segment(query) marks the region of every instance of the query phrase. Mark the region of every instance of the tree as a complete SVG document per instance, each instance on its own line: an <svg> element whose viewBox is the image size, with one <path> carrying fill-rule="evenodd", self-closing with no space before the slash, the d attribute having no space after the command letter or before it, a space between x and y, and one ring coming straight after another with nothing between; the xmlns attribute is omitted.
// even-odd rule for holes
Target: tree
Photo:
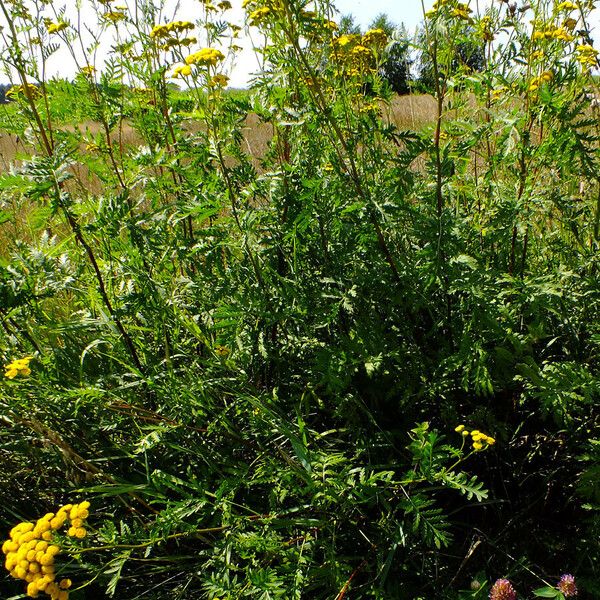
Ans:
<svg viewBox="0 0 600 600"><path fill-rule="evenodd" d="M390 41L385 50L384 59L380 69L380 76L387 81L393 91L399 94L406 94L410 92L411 71L412 61L410 55L410 42L407 30L403 23L399 26L392 22L385 13L380 13L370 24L370 29L382 29L386 34Z"/></svg>
<svg viewBox="0 0 600 600"><path fill-rule="evenodd" d="M350 13L343 15L340 19L339 26L339 30L340 34L352 34L361 35L361 30L360 26L355 21L355 17Z"/></svg>
<svg viewBox="0 0 600 600"><path fill-rule="evenodd" d="M445 61L445 65L440 65L440 77L446 77L446 71L454 72L462 68L471 71L482 71L485 65L485 52L483 43L474 35L473 29L469 26L457 42L451 47L451 57ZM422 27L417 35L417 45L420 49L418 63L418 73L417 83L420 90L424 92L430 92L435 88L433 63L431 59L425 27Z"/></svg>

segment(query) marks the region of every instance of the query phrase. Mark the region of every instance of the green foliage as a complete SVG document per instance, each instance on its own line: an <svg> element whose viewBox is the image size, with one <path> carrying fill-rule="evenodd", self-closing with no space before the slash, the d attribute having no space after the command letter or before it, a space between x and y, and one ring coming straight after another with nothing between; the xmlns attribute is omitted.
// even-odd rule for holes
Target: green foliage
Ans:
<svg viewBox="0 0 600 600"><path fill-rule="evenodd" d="M71 26L51 35L43 20L50 8L12 14L3 55L36 90L24 87L10 104L10 130L27 142L14 165L0 176L0 233L7 241L0 272L0 353L5 364L30 355L31 374L7 372L0 385L0 528L5 529L83 497L92 501L87 539L58 539L76 598L486 598L495 579L509 575L519 589L558 596L546 573L574 572L584 593L598 594L599 524L598 372L600 353L598 266L598 121L590 94L597 82L582 64L575 40L532 36L526 17L516 18L507 4L466 19L458 2L445 2L429 15L422 43L432 64L435 111L430 124L414 131L398 130L384 114L392 98L382 77L387 54L352 35L352 21L334 31L329 3L292 1L255 14L259 4L250 3L247 15L265 38L263 67L247 93L223 90L224 59L193 59L184 85L174 72L201 47L226 47L237 34L219 11L205 10L199 22L186 27L175 21L166 40L155 34L160 6L140 3L137 17L99 14L96 35L117 31L120 39L104 68L81 70L72 84L44 80L44 62L59 42L91 68L93 53ZM535 1L530 10L538 31L560 26L564 16ZM462 44L485 50L486 60L475 69L457 57ZM191 28L205 36L197 49L171 32ZM4 578L0 588L7 598L23 592L22 583ZM247 135L251 126L267 139Z"/></svg>

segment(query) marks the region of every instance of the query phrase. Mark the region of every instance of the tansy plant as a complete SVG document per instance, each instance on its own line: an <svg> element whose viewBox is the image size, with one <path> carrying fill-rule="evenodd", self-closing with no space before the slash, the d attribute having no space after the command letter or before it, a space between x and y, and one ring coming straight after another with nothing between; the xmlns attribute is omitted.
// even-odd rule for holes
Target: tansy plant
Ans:
<svg viewBox="0 0 600 600"><path fill-rule="evenodd" d="M533 579L569 566L581 589L599 596L597 435L600 207L598 187L600 133L590 1L533 0L527 3L438 0L414 36L381 17L364 31L341 18L328 0L243 0L243 17L226 1L202 0L189 12L184 2L84 0L67 5L39 0L1 0L0 56L12 85L0 113L0 352L6 364L0 392L0 527L9 530L16 515L37 515L75 492L102 498L103 520L87 543L86 506L66 508L16 529L5 547L11 574L0 579L0 597L25 591L64 597L67 572L81 589L70 596L189 600L455 598L474 570ZM229 78L240 42L256 45L257 66L245 90L232 90ZM392 75L414 93L403 97L391 92ZM573 593L568 577L560 594ZM47 77L58 69L67 79ZM524 526L540 535L522 536Z"/></svg>
<svg viewBox="0 0 600 600"><path fill-rule="evenodd" d="M9 379L13 379L17 377L26 377L31 374L31 370L29 366L30 361L34 358L31 356L27 356L20 359L16 359L4 367L5 369L5 377Z"/></svg>
<svg viewBox="0 0 600 600"><path fill-rule="evenodd" d="M79 504L68 504L58 509L56 513L48 513L34 522L22 522L11 529L9 538L2 544L2 551L6 556L4 566L14 578L22 580L27 583L27 596L36 598L41 593L50 596L51 600L67 600L72 583L69 578L59 576L55 560L62 553L60 532L68 525L67 536L82 540L86 535L85 521L89 516L90 503L85 501ZM58 571L62 574L63 568Z"/></svg>

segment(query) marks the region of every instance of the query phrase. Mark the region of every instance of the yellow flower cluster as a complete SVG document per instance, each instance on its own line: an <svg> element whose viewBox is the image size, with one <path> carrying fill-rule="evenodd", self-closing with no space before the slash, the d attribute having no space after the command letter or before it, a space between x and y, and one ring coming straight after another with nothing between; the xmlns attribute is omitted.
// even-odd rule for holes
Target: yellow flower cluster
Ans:
<svg viewBox="0 0 600 600"><path fill-rule="evenodd" d="M38 519L35 525L30 522L21 522L10 531L10 538L3 543L2 552L6 555L5 567L14 578L21 579L27 583L27 596L36 597L42 592L50 596L51 600L68 600L68 590L72 583L70 579L62 579L57 582L54 561L61 550L60 546L52 543L52 533L62 528L70 520L69 536L80 538L85 537L84 521L89 515L89 501L73 505L69 504L62 507L55 513L49 513Z"/></svg>
<svg viewBox="0 0 600 600"><path fill-rule="evenodd" d="M186 64L187 65L182 65L175 67L174 71L172 76L175 78L191 76L191 66Z"/></svg>
<svg viewBox="0 0 600 600"><path fill-rule="evenodd" d="M560 40L566 42L571 42L576 38L564 27L555 27L546 29L534 31L532 38L534 41L549 40Z"/></svg>
<svg viewBox="0 0 600 600"><path fill-rule="evenodd" d="M226 57L217 49L209 48L205 48L186 57L185 61L187 65L193 65L214 66Z"/></svg>
<svg viewBox="0 0 600 600"><path fill-rule="evenodd" d="M598 64L598 51L594 49L592 45L586 44L578 45L576 49L577 53L576 60L584 67L595 68Z"/></svg>
<svg viewBox="0 0 600 600"><path fill-rule="evenodd" d="M195 28L194 24L188 21L175 21L165 24L158 24L154 26L150 33L150 38L162 41L159 47L165 51L177 46L189 46L197 42L197 37L177 37L182 33Z"/></svg>
<svg viewBox="0 0 600 600"><path fill-rule="evenodd" d="M50 19L46 19L45 22L49 34L54 34L59 32L65 29L69 26L68 23L64 22L53 23Z"/></svg>
<svg viewBox="0 0 600 600"><path fill-rule="evenodd" d="M364 34L362 38L362 42L365 46L369 46L379 48L383 48L387 43L387 36L385 32L379 28L369 30Z"/></svg>
<svg viewBox="0 0 600 600"><path fill-rule="evenodd" d="M266 7L261 7L249 13L248 17L248 21L251 26L257 26L261 24L272 12L270 8L265 6Z"/></svg>
<svg viewBox="0 0 600 600"><path fill-rule="evenodd" d="M453 0L436 0L433 5L432 10L433 11L437 11L444 7L445 6L453 4Z"/></svg>
<svg viewBox="0 0 600 600"><path fill-rule="evenodd" d="M27 83L26 85L19 85L13 86L6 92L6 96L11 97L16 97L20 95L30 96L31 98L36 99L42 96L42 92L39 86L32 84Z"/></svg>
<svg viewBox="0 0 600 600"><path fill-rule="evenodd" d="M150 33L150 38L169 38L173 36L173 34L182 33L188 30L194 30L194 24L188 21L175 21L167 24L158 24L154 26Z"/></svg>
<svg viewBox="0 0 600 600"><path fill-rule="evenodd" d="M568 1L564 1L557 5L556 8L557 11L571 11L577 9L577 5L572 2Z"/></svg>
<svg viewBox="0 0 600 600"><path fill-rule="evenodd" d="M529 86L528 90L531 92L538 90L542 85L550 82L554 78L554 74L550 71L545 71L540 75L532 79Z"/></svg>
<svg viewBox="0 0 600 600"><path fill-rule="evenodd" d="M32 373L29 367L29 364L33 357L31 356L26 356L26 357L19 359L13 361L5 367L5 378L13 379L17 376L28 376ZM33 87L37 90L34 85Z"/></svg>
<svg viewBox="0 0 600 600"><path fill-rule="evenodd" d="M208 85L213 88L222 87L220 88L226 87L229 81L229 77L224 74L219 73L215 75L209 80ZM223 354L219 354L219 348L221 351L225 351L225 355L229 354L229 349L223 346L217 346L217 354L221 355Z"/></svg>
<svg viewBox="0 0 600 600"><path fill-rule="evenodd" d="M101 16L106 20L113 22L111 23L116 23L122 20L125 20L127 16L123 11L115 10L106 12Z"/></svg>
<svg viewBox="0 0 600 600"><path fill-rule="evenodd" d="M378 104L377 104L373 102L371 103L366 103L362 106L359 109L361 113L368 114L376 114L380 111Z"/></svg>
<svg viewBox="0 0 600 600"><path fill-rule="evenodd" d="M192 36L190 37L184 37L179 39L177 38L168 38L165 42L159 47L164 50L168 50L171 48L178 46L189 46L197 42L197 38Z"/></svg>
<svg viewBox="0 0 600 600"><path fill-rule="evenodd" d="M335 50L343 52L350 49L360 42L360 36L356 34L344 34L332 40L332 45Z"/></svg>
<svg viewBox="0 0 600 600"><path fill-rule="evenodd" d="M96 68L91 65L87 65L83 67L80 70L81 73L87 76L91 76L92 75L96 72Z"/></svg>
<svg viewBox="0 0 600 600"><path fill-rule="evenodd" d="M464 4L459 2L456 7L451 10L451 15L460 19L470 21L471 19L470 14L471 10L468 6Z"/></svg>
<svg viewBox="0 0 600 600"><path fill-rule="evenodd" d="M455 431L461 434L464 438L471 437L473 450L480 451L485 449L490 446L494 445L496 441L493 437L487 435L477 430L468 431L463 424L456 426Z"/></svg>
<svg viewBox="0 0 600 600"><path fill-rule="evenodd" d="M371 35L365 40L365 36L361 36L357 34L344 34L333 39L331 44L336 61L341 67L340 71L350 76L356 76L375 69L375 56L372 49L368 45L370 40L372 43L381 41L381 37L376 33Z"/></svg>
<svg viewBox="0 0 600 600"><path fill-rule="evenodd" d="M479 20L478 27L478 32L484 41L492 41L496 38L492 30L492 20L490 16L486 15Z"/></svg>
<svg viewBox="0 0 600 600"><path fill-rule="evenodd" d="M500 100L504 94L505 95L508 92L509 88L505 86L500 87L493 90L491 96L491 100L495 102Z"/></svg>
<svg viewBox="0 0 600 600"><path fill-rule="evenodd" d="M424 14L426 18L433 18L446 6L450 8L450 16L463 20L472 21L470 14L472 12L469 6L456 0L437 0L434 4L431 10Z"/></svg>

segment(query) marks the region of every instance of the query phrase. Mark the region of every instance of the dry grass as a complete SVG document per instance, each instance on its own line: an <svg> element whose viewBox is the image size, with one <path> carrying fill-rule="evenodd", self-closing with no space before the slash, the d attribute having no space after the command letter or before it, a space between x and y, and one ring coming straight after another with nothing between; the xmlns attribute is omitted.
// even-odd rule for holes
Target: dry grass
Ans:
<svg viewBox="0 0 600 600"><path fill-rule="evenodd" d="M431 96L421 95L394 97L391 103L382 107L383 118L402 130L418 130L434 122L436 114L436 102ZM26 201L19 201L18 207L12 200L4 203L0 202L0 208L13 215L13 220L0 224L0 258L9 256L12 243L16 238L30 241L39 235L39 210ZM244 149L256 167L260 169L261 159L268 150L273 134L271 125L260 121L257 115L251 114L247 117L244 129ZM27 146L19 136L0 131L0 175L9 171L12 165L18 164L20 159L31 155L32 148ZM91 174L86 165L78 164L73 167L73 176L72 185L76 194L100 194L104 187L95 175ZM125 153L130 149L139 146L141 138L129 124L125 123L110 137L116 154ZM83 137L91 138L101 132L101 125L92 121L80 124L63 126L64 131L77 132ZM203 127L200 123L187 122L183 128L190 133L201 131ZM85 152L85 145L81 144L80 150Z"/></svg>
<svg viewBox="0 0 600 600"><path fill-rule="evenodd" d="M410 95L408 96L396 96L391 103L383 108L384 118L395 124L399 129L419 129L435 121L436 104L434 99L427 95ZM272 136L271 125L261 122L256 115L252 114L247 117L244 132L244 139L245 149L252 158L258 160L263 156L268 148ZM0 131L0 173L7 171L20 154L25 155L30 151L19 137ZM116 147L124 151L140 143L140 138L126 122L119 130L114 133L112 140ZM62 128L64 131L77 132L82 135L94 136L102 132L100 124L93 122L88 122L76 125L67 125ZM200 131L202 127L198 124L187 122L184 129L191 132Z"/></svg>
<svg viewBox="0 0 600 600"><path fill-rule="evenodd" d="M436 118L436 101L431 95L407 95L405 96L395 96L391 103L384 111L384 116L399 129L404 130L419 130L428 125L432 124Z"/></svg>

